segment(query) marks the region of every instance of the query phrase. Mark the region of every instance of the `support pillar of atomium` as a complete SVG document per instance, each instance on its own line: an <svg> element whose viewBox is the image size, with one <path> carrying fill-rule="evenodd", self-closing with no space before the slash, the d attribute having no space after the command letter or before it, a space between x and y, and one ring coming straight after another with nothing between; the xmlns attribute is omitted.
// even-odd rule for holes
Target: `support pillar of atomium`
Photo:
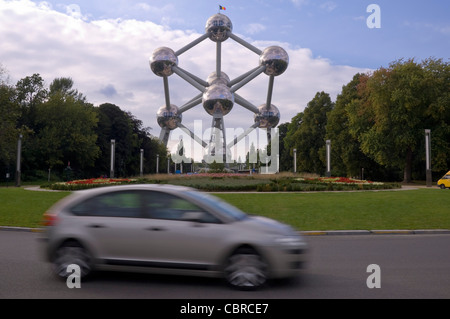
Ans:
<svg viewBox="0 0 450 319"><path fill-rule="evenodd" d="M219 148L225 163L230 149L256 128L267 129L268 141L271 141L270 130L278 125L280 120L280 113L277 107L271 103L275 78L285 72L289 63L289 57L285 50L277 46L273 46L260 50L233 33L233 26L231 20L225 15L218 13L209 18L206 24L204 34L176 52L167 47L161 47L155 50L150 59L150 66L154 74L163 78L165 97L165 104L158 109L157 120L161 128L160 140L167 146L171 131L180 128L186 132L204 148L208 147L208 155L217 155ZM216 43L216 63L215 70L205 81L183 69L179 65L178 57L207 39ZM233 40L259 56L259 65L253 69L232 80L222 71L222 44L229 39ZM242 106L254 114L254 123L244 134L233 140L230 144L226 145L224 117L231 112L235 104ZM211 139L208 145L182 124L182 114L201 104L205 111L213 117ZM180 108L171 103L168 78L174 73L197 89L200 93ZM269 76L269 83L267 96L264 104L257 107L238 94L237 91L263 73Z"/></svg>

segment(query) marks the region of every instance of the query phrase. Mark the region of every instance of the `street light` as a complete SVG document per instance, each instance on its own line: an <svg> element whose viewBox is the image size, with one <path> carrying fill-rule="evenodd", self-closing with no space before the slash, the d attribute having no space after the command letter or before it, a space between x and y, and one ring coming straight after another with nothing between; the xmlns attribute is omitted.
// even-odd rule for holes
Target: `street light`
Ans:
<svg viewBox="0 0 450 319"><path fill-rule="evenodd" d="M159 174L159 160L160 156L161 155L157 154L156 165L156 174Z"/></svg>
<svg viewBox="0 0 450 319"><path fill-rule="evenodd" d="M294 173L298 172L297 171L297 149L293 149L294 159Z"/></svg>
<svg viewBox="0 0 450 319"><path fill-rule="evenodd" d="M427 187L432 187L432 179L431 160L431 130L429 129L425 129L425 141L426 161L426 177Z"/></svg>
<svg viewBox="0 0 450 319"><path fill-rule="evenodd" d="M144 153L144 149L140 149L140 175L141 179L143 176L143 172L144 166L143 168Z"/></svg>
<svg viewBox="0 0 450 319"><path fill-rule="evenodd" d="M23 136L21 133L19 136L17 150L17 156L16 175L16 187L20 187L21 185L21 159L22 141Z"/></svg>
<svg viewBox="0 0 450 319"><path fill-rule="evenodd" d="M110 168L110 178L114 178L114 174L115 156L115 141L113 138L111 141L111 157Z"/></svg>
<svg viewBox="0 0 450 319"><path fill-rule="evenodd" d="M327 166L327 177L331 177L331 140L327 140L326 142L326 146Z"/></svg>

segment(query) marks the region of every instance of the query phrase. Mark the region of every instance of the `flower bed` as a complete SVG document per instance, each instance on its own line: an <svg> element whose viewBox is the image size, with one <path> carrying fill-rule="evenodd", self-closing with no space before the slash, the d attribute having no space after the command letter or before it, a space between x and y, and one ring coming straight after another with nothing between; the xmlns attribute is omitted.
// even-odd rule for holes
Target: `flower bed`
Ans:
<svg viewBox="0 0 450 319"><path fill-rule="evenodd" d="M72 191L77 190L88 189L98 187L117 185L137 183L137 179L117 178L90 178L92 179L76 180L67 182L57 183L51 184L48 188L55 190L61 190Z"/></svg>
<svg viewBox="0 0 450 319"><path fill-rule="evenodd" d="M260 185L257 190L262 192L275 191L340 191L363 190L373 190L388 189L401 188L401 185L393 183L384 183L361 180L344 177L317 177L315 178L292 178L276 180L273 180L270 184Z"/></svg>
<svg viewBox="0 0 450 319"><path fill-rule="evenodd" d="M123 178L119 179L103 178L97 178L81 180L77 180L63 183L57 183L45 186L53 190L59 190L72 191L113 185L134 184L171 184L185 186L195 188L204 191L211 191L215 192L226 191L248 191L271 192L332 191L371 190L401 188L400 184L381 183L369 181L353 179L345 177L298 177L298 175L262 175L256 174L252 175L221 173L207 173L203 174L169 175L147 176L147 178L131 179Z"/></svg>
<svg viewBox="0 0 450 319"><path fill-rule="evenodd" d="M340 184L363 185L382 185L385 183L374 182L366 180L361 180L345 177L320 177L318 178L299 178L296 180L312 183L336 184Z"/></svg>

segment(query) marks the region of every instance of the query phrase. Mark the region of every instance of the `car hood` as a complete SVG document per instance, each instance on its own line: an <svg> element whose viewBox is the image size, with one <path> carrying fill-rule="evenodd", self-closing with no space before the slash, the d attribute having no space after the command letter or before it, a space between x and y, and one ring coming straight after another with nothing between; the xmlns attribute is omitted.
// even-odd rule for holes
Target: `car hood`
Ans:
<svg viewBox="0 0 450 319"><path fill-rule="evenodd" d="M254 216L250 215L245 219L241 221L241 222L244 227L262 231L272 234L287 235L292 235L296 234L295 230L291 226L269 218L260 216Z"/></svg>

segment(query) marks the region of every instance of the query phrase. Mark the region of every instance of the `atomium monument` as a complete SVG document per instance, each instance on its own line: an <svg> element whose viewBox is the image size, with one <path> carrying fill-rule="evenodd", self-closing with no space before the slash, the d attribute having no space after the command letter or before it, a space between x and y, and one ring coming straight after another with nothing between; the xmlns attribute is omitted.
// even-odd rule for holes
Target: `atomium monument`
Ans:
<svg viewBox="0 0 450 319"><path fill-rule="evenodd" d="M230 149L254 130L258 128L267 130L268 141L272 140L269 132L278 125L280 120L280 111L272 102L272 95L274 83L274 78L284 73L289 65L289 57L286 51L278 46L271 46L262 51L234 34L231 20L225 15L218 13L208 19L205 28L205 34L177 51L171 49L167 47L161 47L155 50L150 59L150 67L154 74L163 78L165 97L165 104L157 111L157 121L161 128L160 140L167 146L170 132L178 128L182 129L204 148L208 147L208 155L215 157L219 156L223 163L227 163L228 148ZM183 69L179 65L179 56L208 38L216 44L216 69L205 81ZM221 70L222 54L222 43L230 38L259 56L258 66L251 70L232 80ZM254 113L254 124L241 135L237 137L230 143L226 145L224 118L233 108L236 103ZM182 124L182 114L200 104L208 114L212 116L212 132L209 144L198 137L190 130ZM237 91L263 73L269 76L269 86L265 103L257 107L239 95ZM181 107L171 104L168 79L174 73L196 88L200 93Z"/></svg>

